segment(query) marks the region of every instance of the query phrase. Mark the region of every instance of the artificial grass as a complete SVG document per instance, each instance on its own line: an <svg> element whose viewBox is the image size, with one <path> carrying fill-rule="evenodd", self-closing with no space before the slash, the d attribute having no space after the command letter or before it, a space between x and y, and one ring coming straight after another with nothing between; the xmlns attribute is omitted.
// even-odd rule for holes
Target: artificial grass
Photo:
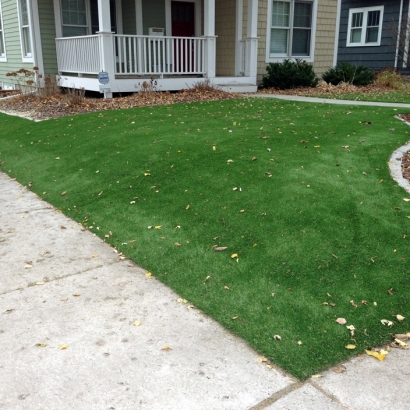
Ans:
<svg viewBox="0 0 410 410"><path fill-rule="evenodd" d="M35 123L0 114L0 168L100 236L131 258L192 303L244 339L259 352L301 380L357 353L389 340L392 334L408 331L407 319L400 324L394 315L409 316L408 242L410 235L410 204L402 200L408 195L391 179L387 163L392 152L408 140L409 127L393 117L398 112L390 108L316 105L263 99L249 99L143 108L90 114ZM356 330L352 340L349 330L334 321L343 316ZM383 327L381 319L394 320L394 328ZM213 245L228 246L225 252L214 252ZM345 349L346 344L356 344L355 352Z"/></svg>
<svg viewBox="0 0 410 410"><path fill-rule="evenodd" d="M376 102L399 103L403 103L410 104L410 95L408 91L404 90L391 90L387 91L376 91L361 93L362 92L352 93L343 93L324 95L320 94L316 95L309 95L312 97L324 98L333 99L344 100L361 101Z"/></svg>

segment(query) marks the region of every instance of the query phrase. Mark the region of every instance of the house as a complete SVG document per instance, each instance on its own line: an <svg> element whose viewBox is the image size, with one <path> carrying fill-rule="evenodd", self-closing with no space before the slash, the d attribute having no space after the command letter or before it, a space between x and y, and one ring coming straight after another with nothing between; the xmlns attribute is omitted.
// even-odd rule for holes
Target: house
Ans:
<svg viewBox="0 0 410 410"><path fill-rule="evenodd" d="M334 64L336 58L335 49L338 0L86 0L0 0L0 87L13 87L10 77L5 76L7 72L38 67L41 74L58 77L61 86L104 92L108 98L114 92L130 92L139 90L145 79L156 78L158 90L176 90L189 87L204 78L228 90L241 91L255 91L264 74L267 63L290 58L300 58L312 63L318 76Z"/></svg>
<svg viewBox="0 0 410 410"><path fill-rule="evenodd" d="M402 69L407 68L407 58L409 43L409 30L408 21L410 6L410 0L342 0L340 7L340 22L337 57L337 61L346 61L353 64L365 66L377 70L383 69L388 67Z"/></svg>

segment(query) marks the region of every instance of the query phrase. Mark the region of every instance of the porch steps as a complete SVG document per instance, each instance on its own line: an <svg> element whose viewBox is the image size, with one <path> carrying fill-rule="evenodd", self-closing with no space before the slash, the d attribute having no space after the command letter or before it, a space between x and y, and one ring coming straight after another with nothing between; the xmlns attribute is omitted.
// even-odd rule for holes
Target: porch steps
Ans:
<svg viewBox="0 0 410 410"><path fill-rule="evenodd" d="M219 88L224 91L234 93L253 93L257 91L257 86L252 84L248 84L244 83L245 84L236 83L233 83L229 84L217 84L218 88Z"/></svg>

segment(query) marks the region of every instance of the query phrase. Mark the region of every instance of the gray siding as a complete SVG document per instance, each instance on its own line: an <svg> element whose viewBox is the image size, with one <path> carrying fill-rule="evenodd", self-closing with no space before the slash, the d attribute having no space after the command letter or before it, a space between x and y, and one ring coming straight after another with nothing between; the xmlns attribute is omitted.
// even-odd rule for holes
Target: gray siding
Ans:
<svg viewBox="0 0 410 410"><path fill-rule="evenodd" d="M156 27L165 28L165 19L166 21L165 12L165 0L143 0L142 4L143 26L143 34L148 36L148 27Z"/></svg>
<svg viewBox="0 0 410 410"><path fill-rule="evenodd" d="M338 61L346 61L353 64L361 65L378 70L388 67L394 67L396 46L396 39L393 34L392 25L398 27L400 8L400 0L382 0L378 1L370 0L348 0L342 1L340 25L340 31L338 47ZM348 26L349 10L353 8L369 7L384 6L384 11L381 42L380 46L346 47ZM403 15L407 15L408 2L405 2L404 12Z"/></svg>
<svg viewBox="0 0 410 410"><path fill-rule="evenodd" d="M136 14L135 1L127 0L123 0L122 3L122 8L123 28L123 32L124 34L133 35L137 34L136 29Z"/></svg>

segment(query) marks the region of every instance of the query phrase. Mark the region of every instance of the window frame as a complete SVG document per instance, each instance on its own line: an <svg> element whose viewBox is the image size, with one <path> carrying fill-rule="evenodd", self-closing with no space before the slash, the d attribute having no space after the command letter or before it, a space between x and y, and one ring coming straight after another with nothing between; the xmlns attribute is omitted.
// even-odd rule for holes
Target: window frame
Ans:
<svg viewBox="0 0 410 410"><path fill-rule="evenodd" d="M30 0L17 0L18 12L18 19L20 39L21 52L22 58L22 62L34 63L33 50L34 46L33 42L32 33L32 24L31 9L31 5ZM27 16L28 24L23 25L22 1L26 1L27 11ZM28 33L28 39L30 48L30 52L26 49L25 40L25 33Z"/></svg>
<svg viewBox="0 0 410 410"><path fill-rule="evenodd" d="M1 47L0 50L0 62L7 62L6 47L4 31L4 26L2 13L2 9L1 0L0 1L0 41L3 46L3 52L1 52Z"/></svg>
<svg viewBox="0 0 410 410"><path fill-rule="evenodd" d="M372 7L366 7L349 9L348 25L347 30L346 47L372 47L381 45L381 39L383 28L384 6L374 6ZM366 42L366 37L368 26L367 24L368 20L369 12L373 11L379 11L380 13L378 32L378 38L376 42ZM360 43L355 42L351 42L351 35L353 14L363 13L363 18L361 30L361 39Z"/></svg>
<svg viewBox="0 0 410 410"><path fill-rule="evenodd" d="M58 0L59 2L60 9L61 27L61 37L64 37L64 27L78 27L85 28L87 33L80 36L89 36L92 30L91 27L91 19L90 2L91 1L87 0L84 1L85 5L85 12L86 24L84 25L66 24L64 23L63 8L63 4L62 0Z"/></svg>
<svg viewBox="0 0 410 410"><path fill-rule="evenodd" d="M266 63L275 62L280 62L286 59L294 61L297 59L301 59L307 62L314 62L315 43L317 24L317 14L318 0L268 0L268 11L266 31ZM271 41L272 17L272 9L274 1L278 1L290 3L290 11L289 32L293 30L294 8L295 1L312 4L312 10L310 34L310 49L309 55L305 56L302 55L298 56L291 56L291 35L288 41L288 52L286 53L274 54L270 52Z"/></svg>

